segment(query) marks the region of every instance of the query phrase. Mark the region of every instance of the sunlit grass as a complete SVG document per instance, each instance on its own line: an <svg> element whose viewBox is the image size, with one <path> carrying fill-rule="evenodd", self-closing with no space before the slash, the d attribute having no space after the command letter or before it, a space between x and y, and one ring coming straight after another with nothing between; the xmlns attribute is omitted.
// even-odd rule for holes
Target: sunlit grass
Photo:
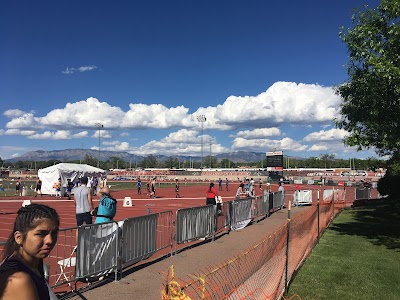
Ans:
<svg viewBox="0 0 400 300"><path fill-rule="evenodd" d="M400 299L399 271L400 267L400 231L399 202L392 200L388 200L384 202L377 202L370 206L344 211L334 221L331 227L327 229L320 241L295 278L290 287L288 295L298 294L302 300L313 299L317 300L330 299Z"/></svg>

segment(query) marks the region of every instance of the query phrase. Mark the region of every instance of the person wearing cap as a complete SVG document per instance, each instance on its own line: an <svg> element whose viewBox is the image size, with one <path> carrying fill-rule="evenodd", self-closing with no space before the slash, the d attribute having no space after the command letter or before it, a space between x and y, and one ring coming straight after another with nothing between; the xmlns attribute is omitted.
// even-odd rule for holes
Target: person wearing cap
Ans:
<svg viewBox="0 0 400 300"><path fill-rule="evenodd" d="M93 204L91 190L87 186L88 178L84 176L80 180L81 185L74 189L74 202L76 209L76 216L77 226L83 225L83 223L88 224L93 224L92 217L91 211L92 212L94 207Z"/></svg>
<svg viewBox="0 0 400 300"><path fill-rule="evenodd" d="M112 197L110 193L110 189L107 187L103 187L99 192L101 196L99 203L100 202L96 212L96 208L95 211L95 215L96 217L95 224L108 222L112 221L116 214L117 204L117 200Z"/></svg>

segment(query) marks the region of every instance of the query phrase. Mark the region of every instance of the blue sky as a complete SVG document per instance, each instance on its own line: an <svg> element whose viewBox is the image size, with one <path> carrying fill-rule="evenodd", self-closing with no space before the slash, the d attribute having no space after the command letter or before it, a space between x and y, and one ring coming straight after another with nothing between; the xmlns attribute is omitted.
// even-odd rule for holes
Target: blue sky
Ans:
<svg viewBox="0 0 400 300"><path fill-rule="evenodd" d="M80 149L98 149L99 133L95 124L100 121L105 127L100 132L101 149L124 151L145 156L152 154L179 155L201 155L201 137L203 133L203 147L209 148L211 142L213 154L242 150L260 152L280 150L289 155L306 157L333 154L338 158L375 156L373 149L357 152L354 148L345 147L341 141L346 134L333 126L332 119L338 116L338 110L341 100L331 88L348 80L345 64L348 60L347 49L338 36L340 27L351 27L352 9L366 4L375 9L379 1L355 0L325 1L257 1L215 0L185 1L1 1L0 9L0 157L6 159L36 150ZM197 119L199 115L207 116L202 128Z"/></svg>

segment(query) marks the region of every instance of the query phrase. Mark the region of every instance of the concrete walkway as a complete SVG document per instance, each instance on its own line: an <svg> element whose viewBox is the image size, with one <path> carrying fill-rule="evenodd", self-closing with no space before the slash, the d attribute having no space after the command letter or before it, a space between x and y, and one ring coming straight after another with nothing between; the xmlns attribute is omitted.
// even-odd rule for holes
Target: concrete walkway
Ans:
<svg viewBox="0 0 400 300"><path fill-rule="evenodd" d="M183 251L173 256L151 262L144 261L142 264L134 266L130 269L124 271L123 278L119 281L104 281L104 283L81 293L81 296L77 295L67 298L70 299L108 300L113 299L123 300L142 299L161 299L162 284L165 283L165 276L171 265L174 265L176 279L181 278L187 280L187 275L198 274L203 270L210 266L214 266L223 262L245 251L256 242L266 238L287 221L288 213L287 209L273 213L270 217L252 225L240 230L234 231L224 235L212 242L205 242L198 246ZM291 214L293 216L307 209L307 207L293 207Z"/></svg>

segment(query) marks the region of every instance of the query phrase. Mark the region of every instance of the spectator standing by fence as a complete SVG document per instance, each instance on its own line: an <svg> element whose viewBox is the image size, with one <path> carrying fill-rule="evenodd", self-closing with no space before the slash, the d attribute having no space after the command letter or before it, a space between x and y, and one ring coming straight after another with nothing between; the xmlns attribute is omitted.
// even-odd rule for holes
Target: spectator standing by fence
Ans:
<svg viewBox="0 0 400 300"><path fill-rule="evenodd" d="M87 187L88 182L88 178L84 176L80 179L81 185L74 189L74 201L76 209L76 216L77 226L81 226L84 223L89 224L93 224L91 212L93 211L93 204L92 200L91 189Z"/></svg>
<svg viewBox="0 0 400 300"><path fill-rule="evenodd" d="M282 192L282 194L284 194L284 190L285 190L283 186L283 183L281 182L279 182L278 192Z"/></svg>
<svg viewBox="0 0 400 300"><path fill-rule="evenodd" d="M117 200L113 198L108 187L103 187L99 192L101 196L98 208L97 208L95 224L108 222L112 221L116 214L117 204Z"/></svg>
<svg viewBox="0 0 400 300"><path fill-rule="evenodd" d="M56 244L59 230L59 216L55 210L45 205L37 204L31 204L19 209L16 219L14 223L14 228L7 241L3 251L3 261L0 266L0 299L19 299L42 300L49 300L58 299L52 291L45 280L43 259L47 257Z"/></svg>
<svg viewBox="0 0 400 300"><path fill-rule="evenodd" d="M214 186L214 184L212 181L209 186L209 188L207 188L206 195L206 205L216 205L216 202L217 192Z"/></svg>
<svg viewBox="0 0 400 300"><path fill-rule="evenodd" d="M245 191L244 190L244 185L243 183L239 183L241 184L239 185L237 190L236 193L235 198L236 196L236 200L239 200L241 197L241 193L242 195Z"/></svg>

